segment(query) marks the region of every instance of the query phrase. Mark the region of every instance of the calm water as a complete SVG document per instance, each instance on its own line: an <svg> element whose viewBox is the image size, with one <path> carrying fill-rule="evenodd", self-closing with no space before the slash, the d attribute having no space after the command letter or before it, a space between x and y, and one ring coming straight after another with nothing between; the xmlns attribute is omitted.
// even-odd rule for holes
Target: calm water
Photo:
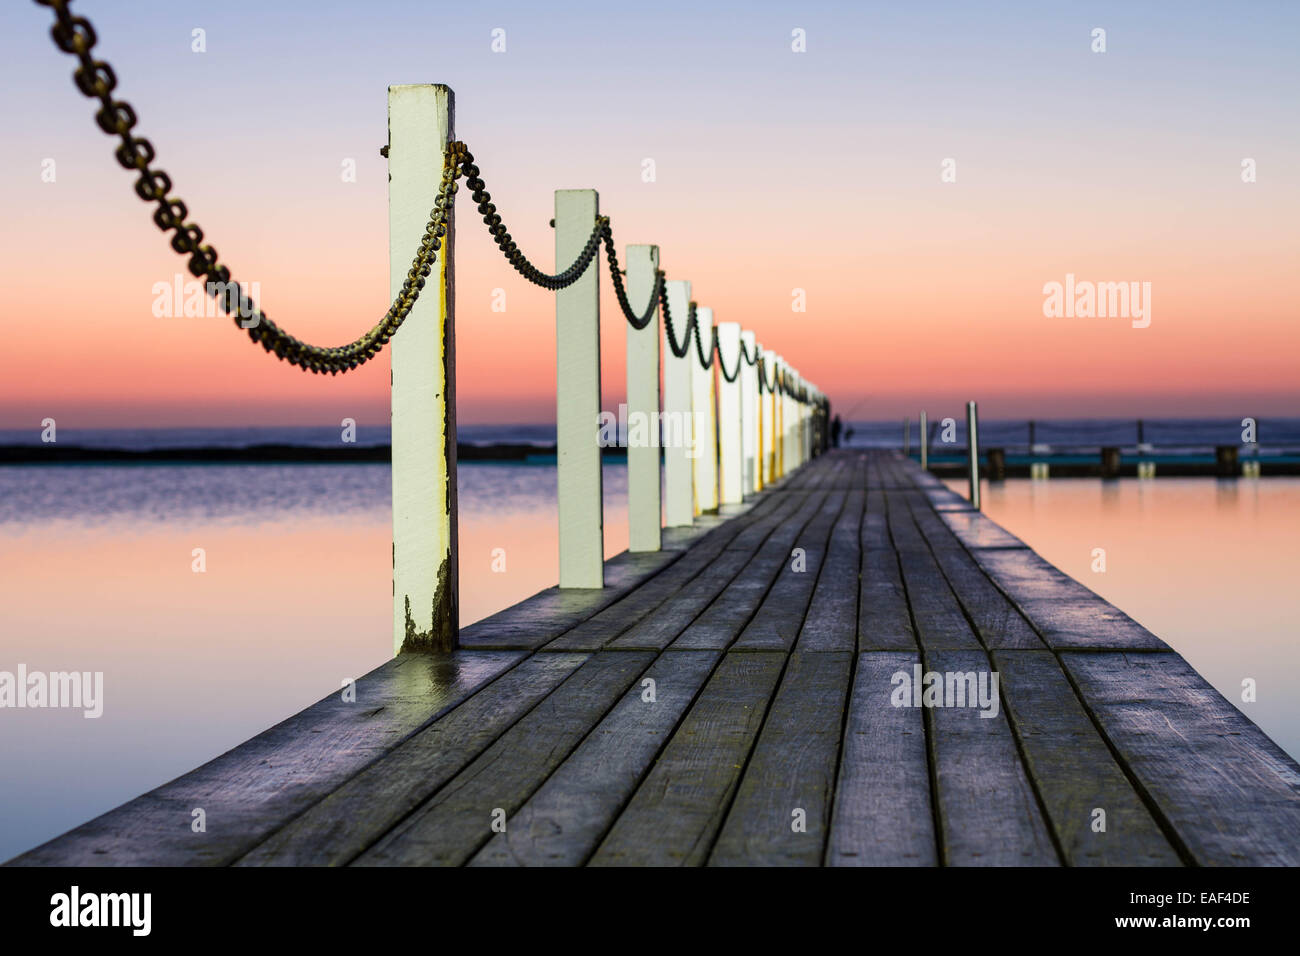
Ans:
<svg viewBox="0 0 1300 956"><path fill-rule="evenodd" d="M319 699L347 678L359 676L391 657L391 479L387 465L0 467L0 671L103 671L105 705L101 719L85 719L80 710L0 709L0 861L193 768ZM467 463L460 467L461 608L464 623L481 618L557 581L555 471L553 466ZM621 552L627 545L625 466L604 469L606 554ZM206 572L192 571L193 549L204 548ZM495 548L507 552L504 573L490 568Z"/></svg>
<svg viewBox="0 0 1300 956"><path fill-rule="evenodd" d="M1093 479L1011 480L995 485L983 484L983 511L1050 561L1122 609L1182 654L1204 677L1293 756L1300 759L1300 589L1295 584L1300 561L1300 479L1231 480L1162 478L1151 481L1123 480L1111 483ZM1256 681L1257 701L1242 702L1242 680ZM1096 548L1105 550L1105 572L1093 571ZM946 483L963 496L968 492L963 481Z"/></svg>

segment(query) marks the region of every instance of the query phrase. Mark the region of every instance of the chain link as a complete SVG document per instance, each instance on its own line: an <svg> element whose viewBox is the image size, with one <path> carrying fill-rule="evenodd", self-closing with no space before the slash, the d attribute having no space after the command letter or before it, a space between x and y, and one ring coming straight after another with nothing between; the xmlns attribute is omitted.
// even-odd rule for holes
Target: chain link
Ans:
<svg viewBox="0 0 1300 956"><path fill-rule="evenodd" d="M678 358L685 358L690 350L692 331L696 323L696 302L689 302L687 325L679 346L674 330L669 302L666 290L666 282L660 286L660 301L664 319L667 342L673 355Z"/></svg>
<svg viewBox="0 0 1300 956"><path fill-rule="evenodd" d="M653 319L656 306L664 295L665 273L661 270L655 269L655 284L651 291L645 310L639 315L634 312L628 300L609 221L606 217L602 231L602 237L605 244L607 260L612 282L621 311L634 330L641 330L647 327Z"/></svg>
<svg viewBox="0 0 1300 956"><path fill-rule="evenodd" d="M463 156L462 167L471 196L489 232L511 266L530 282L553 291L565 288L575 282L583 275L595 256L603 235L609 224L609 217L597 217L591 236L573 263L566 269L553 275L545 273L535 267L519 249L504 224L480 176L480 170L474 163L472 154L466 149Z"/></svg>
<svg viewBox="0 0 1300 956"><path fill-rule="evenodd" d="M157 154L149 140L132 134L138 118L128 102L112 98L118 81L110 64L91 56L98 38L88 19L71 14L68 0L34 0L54 11L55 21L51 34L59 49L79 59L73 78L80 92L101 104L95 118L102 131L121 140L114 154L122 167L140 174L134 186L139 198L157 205L153 218L160 231L173 234L169 243L178 254L189 256L188 269L194 276L207 279L206 289L256 343L288 363L316 373L346 373L375 357L403 324L425 285L450 226L458 180L462 175L489 232L511 266L530 282L554 291L575 283L592 264L603 240L617 300L625 317L634 329L644 329L652 320L657 303L662 310L669 347L674 357L685 358L693 338L697 356L706 370L718 355L720 371L728 383L736 380L742 361L759 365L760 392L778 390L797 398L780 371L769 386L757 346L752 357L742 344L734 371L729 375L723 367L715 327L707 356L702 342L695 301L690 303L686 326L680 344L675 334L663 270L655 270L655 283L644 311L638 315L628 302L608 216L597 217L590 237L571 266L555 274L544 273L530 262L510 236L465 143L453 142L446 146L440 183L423 237L399 293L381 320L355 341L339 347L314 347L278 327L246 294L212 245L205 243L203 229L189 218L187 204L171 194L172 182L167 173L152 166ZM806 390L801 388L799 401L806 401Z"/></svg>

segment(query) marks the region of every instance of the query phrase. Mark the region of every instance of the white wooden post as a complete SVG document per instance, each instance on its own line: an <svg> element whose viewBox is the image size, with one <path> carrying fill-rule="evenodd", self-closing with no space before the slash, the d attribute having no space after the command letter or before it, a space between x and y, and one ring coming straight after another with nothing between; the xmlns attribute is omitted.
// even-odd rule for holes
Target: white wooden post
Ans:
<svg viewBox="0 0 1300 956"><path fill-rule="evenodd" d="M603 521L601 455L598 438L600 402L599 295L597 259L593 261L585 274L570 286L556 292L557 366L557 475L559 535L559 586L563 588L599 588L603 586ZM566 268L582 251L591 235L599 211L596 190L556 190L555 195L555 229L556 269Z"/></svg>
<svg viewBox="0 0 1300 956"><path fill-rule="evenodd" d="M391 415L393 544L394 654L405 650L452 650L458 642L458 601L454 283L454 219L448 209L448 229L437 255L436 265L401 331L391 340ZM398 296L424 232L431 204L440 184L445 144L454 138L454 94L442 85L399 85L388 89L390 254L390 297Z"/></svg>
<svg viewBox="0 0 1300 956"><path fill-rule="evenodd" d="M773 458L775 446L775 397L769 386L772 382L772 373L774 369L774 354L764 353L764 378L760 400L760 477L763 487L775 481Z"/></svg>
<svg viewBox="0 0 1300 956"><path fill-rule="evenodd" d="M771 359L774 390L772 394L773 406L773 427L771 452L772 464L771 470L773 481L784 477L784 449L785 409L786 399L780 390L779 380L783 372L783 363L780 354L772 354Z"/></svg>
<svg viewBox="0 0 1300 956"><path fill-rule="evenodd" d="M757 378L757 364L752 365L742 360L739 381L741 401L743 476L744 496L750 495L760 490L761 482L758 464L759 432ZM742 345L749 356L756 356L757 343L754 331L744 330L741 335Z"/></svg>
<svg viewBox="0 0 1300 956"><path fill-rule="evenodd" d="M793 472L798 466L796 458L796 440L797 426L795 401L787 394L782 394L782 471L786 474ZM794 368L782 362L787 384L792 390L796 385L797 380Z"/></svg>
<svg viewBox="0 0 1300 956"><path fill-rule="evenodd" d="M922 410L919 417L920 441L920 467L922 471L928 470L928 435L927 412Z"/></svg>
<svg viewBox="0 0 1300 956"><path fill-rule="evenodd" d="M695 513L715 512L718 507L718 466L716 428L716 408L714 390L714 367L705 368L700 360L700 350L692 344L692 411L696 430L694 468ZM711 308L698 307L697 316L700 345L707 357L713 341L713 312Z"/></svg>
<svg viewBox="0 0 1300 956"><path fill-rule="evenodd" d="M718 385L719 473L720 505L735 505L743 503L745 491L744 481L743 432L741 382L739 367L744 364L741 355L741 329L739 323L725 322L717 325L718 353L715 362L720 363ZM736 378L728 383L722 371L736 369Z"/></svg>
<svg viewBox="0 0 1300 956"><path fill-rule="evenodd" d="M666 344L663 351L663 419L665 523L669 528L693 525L693 465L691 457L693 444L692 387L692 366L691 351L679 359ZM690 281L668 280L666 286L669 312L674 321L674 330L677 336L683 336L686 327L691 291Z"/></svg>
<svg viewBox="0 0 1300 956"><path fill-rule="evenodd" d="M627 330L627 375L629 552L660 551L662 541L659 408L660 404L660 323L657 303L652 317L645 328L638 330L625 323ZM655 278L659 260L659 251L656 245L632 245L627 248L626 290L632 309L640 314L656 287Z"/></svg>
<svg viewBox="0 0 1300 956"><path fill-rule="evenodd" d="M801 405L801 418L803 430L803 459L805 463L812 458L813 450L813 431L812 408L811 402L816 391L814 386L808 382L807 386L809 401Z"/></svg>

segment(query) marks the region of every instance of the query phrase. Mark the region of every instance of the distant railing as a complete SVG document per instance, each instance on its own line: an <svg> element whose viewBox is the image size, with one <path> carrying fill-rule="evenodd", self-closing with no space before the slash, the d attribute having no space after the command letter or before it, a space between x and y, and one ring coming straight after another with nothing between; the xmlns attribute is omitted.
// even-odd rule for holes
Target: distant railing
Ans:
<svg viewBox="0 0 1300 956"><path fill-rule="evenodd" d="M555 262L572 264L552 276L534 267L507 231L468 148L454 138L454 93L444 85L414 85L389 87L389 142L383 149L389 168L391 307L371 329L344 347L320 347L304 342L273 324L230 273L178 197L166 172L153 168L154 146L133 133L137 118L130 104L112 97L118 81L110 65L91 56L96 34L87 19L71 15L68 0L35 0L55 10L54 41L79 60L74 79L84 95L99 100L98 125L121 141L115 155L122 166L138 173L136 193L157 206L153 219L224 310L252 340L291 364L315 373L343 374L374 358L391 341L394 650L451 649L458 643L458 605L454 278L455 228L454 201L462 177L489 232L510 264L527 280L556 292L559 587L603 588L604 554L602 502L598 251L603 243L618 304L627 321L627 389L628 443L629 550L658 551L663 527L690 526L698 515L732 506L793 471L827 447L829 403L823 394L779 355L766 352L753 333L734 321L715 325L712 310L692 302L689 281L666 279L656 245L628 246L626 273L620 270L609 217L600 215L595 189L555 191ZM660 315L668 349L661 355Z"/></svg>

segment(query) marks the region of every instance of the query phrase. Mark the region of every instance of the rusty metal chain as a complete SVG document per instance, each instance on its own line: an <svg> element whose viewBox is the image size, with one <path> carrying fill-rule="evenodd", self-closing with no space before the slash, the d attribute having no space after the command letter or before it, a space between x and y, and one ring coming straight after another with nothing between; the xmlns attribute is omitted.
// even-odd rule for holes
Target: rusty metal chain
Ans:
<svg viewBox="0 0 1300 956"><path fill-rule="evenodd" d="M693 310L692 315L692 322L694 341L696 349L696 354L703 368L707 371L712 365L717 346L716 328L711 325L711 342L706 360L700 334L700 327Z"/></svg>
<svg viewBox="0 0 1300 956"><path fill-rule="evenodd" d="M739 344L739 349L734 369L731 374L727 373L725 365L722 359L720 344L715 328L714 338L719 370L724 380L728 383L734 383L739 375L745 355L744 343L742 339Z"/></svg>
<svg viewBox="0 0 1300 956"><path fill-rule="evenodd" d="M172 182L167 173L151 166L157 154L149 140L132 134L138 118L129 103L111 96L118 83L111 65L91 55L98 38L88 19L71 14L68 0L34 0L54 11L55 21L51 34L59 49L79 59L73 78L82 94L101 103L95 119L103 132L121 139L114 156L124 168L140 173L134 188L141 199L158 204L152 218L161 231L174 233L169 243L177 253L189 256L188 269L194 276L207 279L206 289L256 343L288 363L316 373L345 373L375 357L407 318L430 274L448 229L459 178L463 175L479 213L505 258L525 279L550 290L561 290L578 280L591 265L603 240L619 307L635 330L648 326L658 303L663 313L670 350L678 359L687 356L693 338L699 362L708 370L719 353L716 328L706 357L697 319L696 303L691 301L685 332L679 344L674 332L663 270L656 270L655 284L644 312L636 314L627 299L608 217L597 217L590 238L571 266L553 275L538 270L522 253L506 228L466 145L457 141L447 144L440 183L423 237L399 293L381 320L355 341L339 347L314 347L278 327L247 295L210 244L205 243L203 230L191 220L186 203L171 194ZM751 357L742 343L735 370L729 376L719 360L719 368L727 382L735 381L742 360L763 370L758 348ZM771 386L760 373L760 390L777 388L795 398L781 374Z"/></svg>
<svg viewBox="0 0 1300 956"><path fill-rule="evenodd" d="M688 316L686 328L679 346L674 330L669 302L666 290L666 282L660 286L660 302L664 319L667 342L673 355L678 358L685 358L691 346L691 340L692 330L696 323L696 302L689 302Z"/></svg>
<svg viewBox="0 0 1300 956"><path fill-rule="evenodd" d="M608 218L605 218L601 235L605 244L608 265L617 300L623 314L634 330L641 330L647 327L653 319L656 307L664 294L665 274L663 270L655 269L655 283L644 311L639 315L634 312L628 300Z"/></svg>
<svg viewBox="0 0 1300 956"><path fill-rule="evenodd" d="M582 276L596 255L604 231L609 225L609 217L597 217L591 236L574 262L566 269L553 275L545 273L535 267L519 249L504 224L486 188L472 154L466 148L462 162L462 170L466 178L466 186L471 192L471 197L500 250L512 267L530 282L554 291L565 288Z"/></svg>
<svg viewBox="0 0 1300 956"><path fill-rule="evenodd" d="M279 328L249 299L240 285L232 280L229 268L220 263L216 249L203 241L203 230L189 218L185 202L171 195L172 181L164 171L150 167L157 154L149 140L131 134L138 118L129 103L111 96L118 83L111 65L90 55L97 39L88 19L70 14L67 0L35 0L40 5L51 7L56 17L51 33L59 50L76 56L80 64L73 77L82 94L101 103L95 119L105 133L118 136L122 142L114 154L124 168L139 172L134 191L144 200L158 204L153 219L162 232L174 232L170 244L177 253L189 256L188 270L195 276L207 279L207 289L253 340L289 363L316 373L348 371L376 356L408 315L426 281L448 227L448 219L456 190L463 144L448 145L440 186L424 235L402 289L382 319L359 339L340 347L324 348L307 344Z"/></svg>

